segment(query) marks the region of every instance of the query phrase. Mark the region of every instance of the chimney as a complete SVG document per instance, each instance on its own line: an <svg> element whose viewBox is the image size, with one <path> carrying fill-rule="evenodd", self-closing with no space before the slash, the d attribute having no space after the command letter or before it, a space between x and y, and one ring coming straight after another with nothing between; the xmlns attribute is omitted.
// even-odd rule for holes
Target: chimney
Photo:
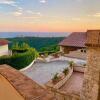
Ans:
<svg viewBox="0 0 100 100"><path fill-rule="evenodd" d="M86 34L87 36L86 46L93 46L91 47L95 46L94 47L98 46L96 47L100 46L100 30L88 30Z"/></svg>

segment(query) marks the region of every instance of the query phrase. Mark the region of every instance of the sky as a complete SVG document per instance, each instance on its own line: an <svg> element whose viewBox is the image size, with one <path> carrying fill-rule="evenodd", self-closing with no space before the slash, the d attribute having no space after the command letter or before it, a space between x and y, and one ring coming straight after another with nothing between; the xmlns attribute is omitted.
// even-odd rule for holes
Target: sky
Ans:
<svg viewBox="0 0 100 100"><path fill-rule="evenodd" d="M100 0L0 0L0 31L2 32L6 32L10 31L11 32L15 31L26 32L65 32L70 32L81 31L85 31L89 29L100 29Z"/></svg>

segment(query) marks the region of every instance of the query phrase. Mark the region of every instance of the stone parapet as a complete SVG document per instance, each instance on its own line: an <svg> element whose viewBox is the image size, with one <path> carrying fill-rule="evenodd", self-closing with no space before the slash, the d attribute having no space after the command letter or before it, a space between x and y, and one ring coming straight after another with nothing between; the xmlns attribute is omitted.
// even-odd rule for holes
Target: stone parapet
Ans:
<svg viewBox="0 0 100 100"><path fill-rule="evenodd" d="M66 94L66 93L55 89L51 89L51 90L53 94L56 99L57 100L80 100L80 95L72 94Z"/></svg>
<svg viewBox="0 0 100 100"><path fill-rule="evenodd" d="M83 66L74 66L73 69L75 71L84 73L86 66L85 67Z"/></svg>
<svg viewBox="0 0 100 100"><path fill-rule="evenodd" d="M51 89L50 88L58 89L66 83L67 81L71 76L73 72L73 67L72 69L70 68L68 73L65 77L55 84L53 84L52 80L51 80L46 84L47 88Z"/></svg>
<svg viewBox="0 0 100 100"><path fill-rule="evenodd" d="M7 65L0 65L0 75L4 77L15 90L25 99L23 100L52 100L53 96L51 93L51 92L48 91L38 84L26 76L22 74L22 73L15 69ZM5 95L4 93L5 97L7 95L5 91ZM19 100L21 99L16 99Z"/></svg>

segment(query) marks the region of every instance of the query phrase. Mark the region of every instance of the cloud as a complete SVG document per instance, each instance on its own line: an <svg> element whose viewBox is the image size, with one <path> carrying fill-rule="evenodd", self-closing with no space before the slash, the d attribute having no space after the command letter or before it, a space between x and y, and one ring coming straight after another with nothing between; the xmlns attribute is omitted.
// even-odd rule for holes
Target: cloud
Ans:
<svg viewBox="0 0 100 100"><path fill-rule="evenodd" d="M88 15L88 17L96 17L96 18L100 17L100 12L96 12L98 13Z"/></svg>
<svg viewBox="0 0 100 100"><path fill-rule="evenodd" d="M41 16L43 15L39 12L34 12L31 10L27 10L26 13L28 14Z"/></svg>
<svg viewBox="0 0 100 100"><path fill-rule="evenodd" d="M15 1L11 0L0 0L0 4L5 4L10 5L15 4Z"/></svg>
<svg viewBox="0 0 100 100"><path fill-rule="evenodd" d="M35 13L39 16L44 16L39 12Z"/></svg>
<svg viewBox="0 0 100 100"><path fill-rule="evenodd" d="M16 12L18 11L11 13L15 16L21 16L22 14L22 12Z"/></svg>
<svg viewBox="0 0 100 100"><path fill-rule="evenodd" d="M32 19L33 18L39 18L43 16L40 12L34 12L31 10L24 10L21 8L22 9L17 9L16 11L11 13L13 16L26 18Z"/></svg>
<svg viewBox="0 0 100 100"><path fill-rule="evenodd" d="M82 19L79 18L72 18L73 21L78 21Z"/></svg>
<svg viewBox="0 0 100 100"><path fill-rule="evenodd" d="M25 11L29 14L33 14L35 13L31 10L30 10Z"/></svg>
<svg viewBox="0 0 100 100"><path fill-rule="evenodd" d="M38 19L42 17L43 15L39 12L34 12L30 11L32 12L29 11L27 12L25 13L27 14L24 14L23 18L32 19L37 19L38 17ZM30 15L26 13L31 13L31 15Z"/></svg>
<svg viewBox="0 0 100 100"><path fill-rule="evenodd" d="M17 8L16 11L12 12L11 14L18 17L24 14L23 8L19 7L15 7Z"/></svg>
<svg viewBox="0 0 100 100"><path fill-rule="evenodd" d="M100 13L96 13L92 16L96 17L100 17Z"/></svg>
<svg viewBox="0 0 100 100"><path fill-rule="evenodd" d="M0 4L11 5L9 6L16 7L18 9L23 9L17 5L15 1L16 0L0 0Z"/></svg>
<svg viewBox="0 0 100 100"><path fill-rule="evenodd" d="M22 12L23 12L23 8L21 7L16 7L17 9L17 11Z"/></svg>
<svg viewBox="0 0 100 100"><path fill-rule="evenodd" d="M40 3L46 3L48 1L46 0L40 0Z"/></svg>
<svg viewBox="0 0 100 100"><path fill-rule="evenodd" d="M21 10L22 8L18 6L16 2L14 1L16 0L0 0L0 4L11 5L9 6L15 7L16 7L16 8Z"/></svg>
<svg viewBox="0 0 100 100"><path fill-rule="evenodd" d="M25 16L22 18L29 19L39 19L41 17L37 16Z"/></svg>

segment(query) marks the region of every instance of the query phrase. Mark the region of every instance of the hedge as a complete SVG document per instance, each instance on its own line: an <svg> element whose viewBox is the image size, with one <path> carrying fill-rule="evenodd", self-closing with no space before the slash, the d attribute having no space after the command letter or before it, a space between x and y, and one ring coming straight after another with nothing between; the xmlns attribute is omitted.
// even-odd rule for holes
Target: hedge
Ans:
<svg viewBox="0 0 100 100"><path fill-rule="evenodd" d="M23 53L18 53L11 56L6 56L0 57L0 64L7 64L17 69L20 69L25 67L29 65L38 55L37 51L35 49L31 48L29 48L28 51L27 51Z"/></svg>

